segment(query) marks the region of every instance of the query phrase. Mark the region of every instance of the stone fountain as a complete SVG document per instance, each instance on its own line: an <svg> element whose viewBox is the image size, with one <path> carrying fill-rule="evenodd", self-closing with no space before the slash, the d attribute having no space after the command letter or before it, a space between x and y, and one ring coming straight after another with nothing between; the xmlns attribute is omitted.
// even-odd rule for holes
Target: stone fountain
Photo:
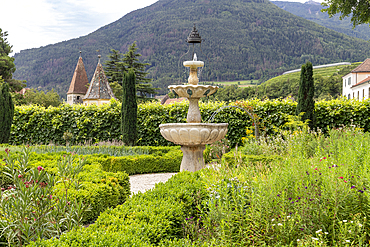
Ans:
<svg viewBox="0 0 370 247"><path fill-rule="evenodd" d="M184 85L171 85L167 87L180 97L186 97L189 101L189 107L187 117L187 123L175 123L163 124L159 125L161 134L165 139L181 146L183 157L180 168L180 171L189 171L193 172L201 169L205 166L203 157L203 153L206 144L211 144L223 138L227 132L228 123L202 123L198 102L200 98L209 96L213 94L217 91L218 87L209 85L198 85L199 81L198 74L198 68L204 67L204 62L196 60L196 54L193 53L193 61L184 61L183 65L190 68L190 74L188 80L188 84ZM193 30L188 38L188 43L199 43L202 41L194 25Z"/></svg>

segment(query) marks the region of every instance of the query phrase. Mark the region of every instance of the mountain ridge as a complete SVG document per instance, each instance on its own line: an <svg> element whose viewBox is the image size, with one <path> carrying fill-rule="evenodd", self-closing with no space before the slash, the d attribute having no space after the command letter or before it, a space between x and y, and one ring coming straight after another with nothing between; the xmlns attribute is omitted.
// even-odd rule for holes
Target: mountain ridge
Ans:
<svg viewBox="0 0 370 247"><path fill-rule="evenodd" d="M88 35L40 48L23 51L14 55L17 69L13 78L27 80L28 86L46 89L54 88L61 95L66 93L79 55L78 52L81 48L86 70L90 81L97 62L98 48L102 56L103 63L111 48L125 53L129 45L137 41L138 52L142 54L142 61L152 64L148 68L149 76L154 79L154 85L163 88L162 93L166 92L167 85L186 82L186 70L178 66L180 57L187 52L188 46L185 41L195 22L201 35L205 40L202 44L202 53L197 58L206 62L207 68L203 71L201 80L220 80L265 79L291 69L295 69L308 60L316 64L323 64L346 61L351 62L364 60L370 53L370 45L363 40L352 38L320 26L282 10L271 2L262 0L160 0L152 5L139 10L132 11L116 21L100 28Z"/></svg>

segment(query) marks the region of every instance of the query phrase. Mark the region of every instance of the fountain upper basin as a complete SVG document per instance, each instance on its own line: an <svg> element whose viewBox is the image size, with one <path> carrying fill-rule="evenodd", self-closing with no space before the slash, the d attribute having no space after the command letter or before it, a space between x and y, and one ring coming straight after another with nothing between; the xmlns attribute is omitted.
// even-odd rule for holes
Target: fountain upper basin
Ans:
<svg viewBox="0 0 370 247"><path fill-rule="evenodd" d="M204 62L202 61L184 61L183 64L185 67L202 67L204 66Z"/></svg>
<svg viewBox="0 0 370 247"><path fill-rule="evenodd" d="M204 85L193 85L189 84L187 85L172 85L168 86L169 89L175 91L176 93L179 97L194 98L199 98L209 96L215 93L219 87L218 86Z"/></svg>
<svg viewBox="0 0 370 247"><path fill-rule="evenodd" d="M179 145L186 146L192 146L210 144L222 139L226 135L227 131L228 123L170 123L166 124L160 124L160 131L163 137L167 140Z"/></svg>

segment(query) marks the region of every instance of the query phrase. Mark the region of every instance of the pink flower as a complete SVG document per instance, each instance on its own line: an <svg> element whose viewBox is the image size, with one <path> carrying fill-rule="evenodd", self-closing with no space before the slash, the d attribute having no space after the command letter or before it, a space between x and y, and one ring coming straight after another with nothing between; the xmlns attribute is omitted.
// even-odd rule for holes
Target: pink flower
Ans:
<svg viewBox="0 0 370 247"><path fill-rule="evenodd" d="M345 183L348 183L346 182L348 181L344 180Z"/></svg>
<svg viewBox="0 0 370 247"><path fill-rule="evenodd" d="M23 176L20 174L19 173L18 178L21 178Z"/></svg>
<svg viewBox="0 0 370 247"><path fill-rule="evenodd" d="M45 169L41 166L39 166L37 167L38 171L41 171Z"/></svg>
<svg viewBox="0 0 370 247"><path fill-rule="evenodd" d="M340 177L338 178L343 179L343 177Z"/></svg>
<svg viewBox="0 0 370 247"><path fill-rule="evenodd" d="M322 158L325 159L326 159L326 157Z"/></svg>

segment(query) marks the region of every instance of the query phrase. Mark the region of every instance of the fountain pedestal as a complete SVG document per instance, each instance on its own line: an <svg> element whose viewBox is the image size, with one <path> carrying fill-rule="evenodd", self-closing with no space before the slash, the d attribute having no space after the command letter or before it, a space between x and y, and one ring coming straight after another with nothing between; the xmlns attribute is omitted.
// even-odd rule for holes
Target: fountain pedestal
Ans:
<svg viewBox="0 0 370 247"><path fill-rule="evenodd" d="M215 124L211 123L201 123L201 117L198 102L201 97L205 97L211 95L216 92L218 88L217 86L203 85L198 85L199 80L197 74L197 68L205 66L202 61L188 61L184 62L184 67L190 67L190 75L188 80L189 84L187 85L172 85L168 88L173 91L179 96L188 98L189 102L189 108L187 116L187 123L176 123L162 124L159 126L162 135L165 139L181 146L183 157L181 164L180 171L189 171L193 172L202 169L204 166L203 152L206 144L210 144L221 139L226 135L228 124L226 123Z"/></svg>
<svg viewBox="0 0 370 247"><path fill-rule="evenodd" d="M203 152L205 149L205 145L189 146L183 145L182 144L181 149L183 153L183 157L180 168L180 171L187 171L194 172L201 169L205 166L203 156Z"/></svg>

